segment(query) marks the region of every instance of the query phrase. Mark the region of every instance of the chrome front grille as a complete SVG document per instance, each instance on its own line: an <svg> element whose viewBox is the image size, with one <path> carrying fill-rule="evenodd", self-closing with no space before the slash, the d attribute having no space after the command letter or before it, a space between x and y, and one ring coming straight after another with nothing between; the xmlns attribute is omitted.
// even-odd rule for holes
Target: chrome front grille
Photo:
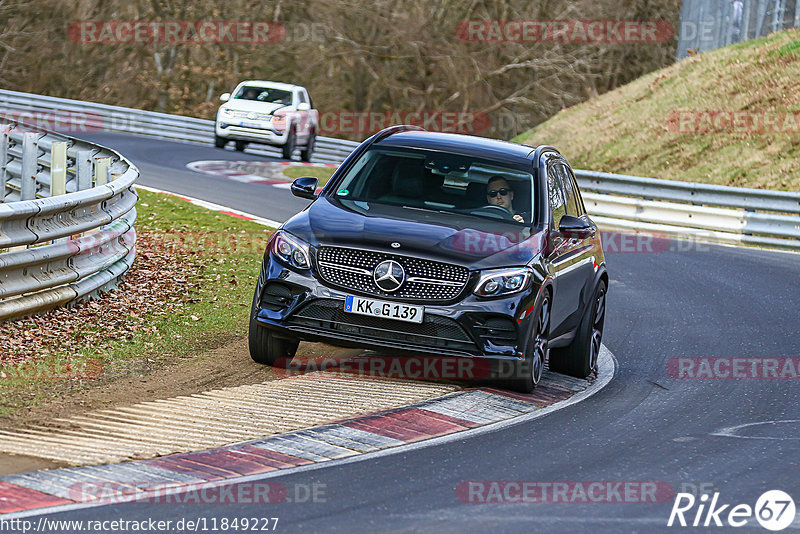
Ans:
<svg viewBox="0 0 800 534"><path fill-rule="evenodd" d="M444 263L364 250L336 247L320 247L317 254L318 273L322 280L339 288L382 297L427 301L445 301L455 299L465 287L469 277L469 269ZM394 260L402 266L406 274L405 283L397 290L390 293L379 288L375 282L373 274L377 265L386 260Z"/></svg>
<svg viewBox="0 0 800 534"><path fill-rule="evenodd" d="M255 120L270 120L273 114L261 112L252 112L235 110L233 113L235 118L241 118ZM248 116L252 113L254 113L253 117Z"/></svg>

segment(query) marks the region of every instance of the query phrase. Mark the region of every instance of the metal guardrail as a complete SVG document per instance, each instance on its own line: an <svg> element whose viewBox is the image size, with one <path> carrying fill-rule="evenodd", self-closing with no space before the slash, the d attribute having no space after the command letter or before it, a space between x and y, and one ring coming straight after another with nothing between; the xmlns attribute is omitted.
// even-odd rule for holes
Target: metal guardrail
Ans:
<svg viewBox="0 0 800 534"><path fill-rule="evenodd" d="M0 125L0 321L74 303L113 288L135 260L135 228L137 195L133 186L139 174L137 168L115 151L51 132L23 131L14 124Z"/></svg>
<svg viewBox="0 0 800 534"><path fill-rule="evenodd" d="M581 170L575 170L587 210L599 225L609 228L655 232L672 236L723 243L800 250L800 193L740 188L629 176Z"/></svg>
<svg viewBox="0 0 800 534"><path fill-rule="evenodd" d="M182 142L187 142L212 146L214 141L214 122L208 120L80 101L5 90L0 90L0 111L21 113L20 119L40 120L43 115L57 111L70 123L71 132L79 136L82 128L87 132L100 131L127 133ZM319 136L314 151L314 161L329 163L340 163L360 143ZM280 149L263 145L253 145L247 148L247 152L273 157L282 157ZM27 118L24 113L30 114Z"/></svg>
<svg viewBox="0 0 800 534"><path fill-rule="evenodd" d="M605 228L629 231L647 231L677 237L732 244L761 246L800 250L800 193L749 189L576 170L587 208L594 219ZM38 95L0 90L0 109L14 112L79 114L88 129L127 133L213 146L213 121ZM351 141L319 137L315 154L315 161L339 163L359 144ZM261 148L247 151L272 156L279 156L277 149Z"/></svg>

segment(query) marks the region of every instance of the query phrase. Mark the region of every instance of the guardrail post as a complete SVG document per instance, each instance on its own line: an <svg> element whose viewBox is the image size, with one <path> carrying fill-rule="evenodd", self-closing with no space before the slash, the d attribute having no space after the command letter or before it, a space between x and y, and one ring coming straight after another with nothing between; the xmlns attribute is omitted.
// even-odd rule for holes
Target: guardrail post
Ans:
<svg viewBox="0 0 800 534"><path fill-rule="evenodd" d="M63 141L60 141L51 143L51 159L50 174L51 178L50 195L52 197L66 194L67 147L67 143Z"/></svg>
<svg viewBox="0 0 800 534"><path fill-rule="evenodd" d="M95 187L105 185L109 182L110 158L97 158L94 160L95 164Z"/></svg>
<svg viewBox="0 0 800 534"><path fill-rule="evenodd" d="M92 187L92 150L83 150L77 152L76 161L76 167L77 191L81 191L89 189Z"/></svg>
<svg viewBox="0 0 800 534"><path fill-rule="evenodd" d="M39 134L28 132L23 133L23 150L20 200L31 200L35 199L36 193L36 176L38 165L38 142Z"/></svg>
<svg viewBox="0 0 800 534"><path fill-rule="evenodd" d="M6 127L0 129L0 204L5 200L7 177L6 167L8 159L8 154L7 153L9 142L9 129Z"/></svg>

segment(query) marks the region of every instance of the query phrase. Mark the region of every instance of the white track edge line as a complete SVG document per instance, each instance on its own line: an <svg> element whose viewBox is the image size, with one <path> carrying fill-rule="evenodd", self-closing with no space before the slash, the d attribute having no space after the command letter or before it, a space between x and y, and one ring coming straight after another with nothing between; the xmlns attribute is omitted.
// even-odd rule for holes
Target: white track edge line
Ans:
<svg viewBox="0 0 800 534"><path fill-rule="evenodd" d="M214 211L223 211L242 216L253 222L276 229L284 223L268 219L232 208L224 206L171 191L163 190L144 185L134 184L135 188L155 193L164 194L177 197L188 201L198 206Z"/></svg>

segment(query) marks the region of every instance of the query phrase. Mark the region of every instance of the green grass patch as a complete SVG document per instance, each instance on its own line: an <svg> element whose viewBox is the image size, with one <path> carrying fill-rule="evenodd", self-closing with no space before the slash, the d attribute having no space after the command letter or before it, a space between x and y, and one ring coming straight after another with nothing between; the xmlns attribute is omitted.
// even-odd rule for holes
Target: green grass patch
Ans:
<svg viewBox="0 0 800 534"><path fill-rule="evenodd" d="M778 56L785 56L791 54L796 54L800 53L800 40L796 40L785 45L781 47L778 51Z"/></svg>
<svg viewBox="0 0 800 534"><path fill-rule="evenodd" d="M310 176L311 177L316 177L319 181L319 186L321 187L325 185L335 171L335 168L325 167L297 166L288 166L283 170L283 174L293 180L302 177Z"/></svg>
<svg viewBox="0 0 800 534"><path fill-rule="evenodd" d="M240 338L247 333L249 311L265 245L273 230L254 223L200 208L175 197L139 190L140 200L137 206L137 258L121 289L89 303L84 303L71 310L57 309L40 316L4 322L0 340L13 350L6 350L0 361L0 416L5 416L81 389L105 384L119 378L142 376L160 365L191 358Z"/></svg>

